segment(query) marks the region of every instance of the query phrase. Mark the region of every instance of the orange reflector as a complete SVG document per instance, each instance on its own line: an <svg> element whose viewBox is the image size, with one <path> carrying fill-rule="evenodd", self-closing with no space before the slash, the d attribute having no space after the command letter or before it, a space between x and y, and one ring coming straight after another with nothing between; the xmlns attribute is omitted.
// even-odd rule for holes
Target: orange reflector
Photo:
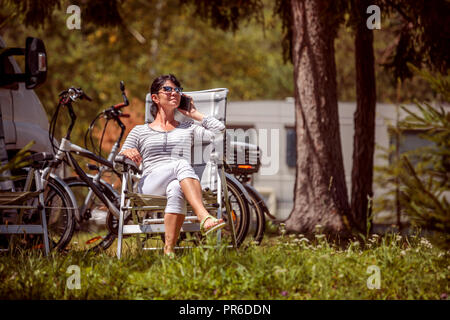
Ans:
<svg viewBox="0 0 450 320"><path fill-rule="evenodd" d="M95 237L87 241L86 240L86 244L91 244L103 238L100 236L96 236L98 237Z"/></svg>
<svg viewBox="0 0 450 320"><path fill-rule="evenodd" d="M234 210L232 210L231 213L233 221L236 221L236 215Z"/></svg>
<svg viewBox="0 0 450 320"><path fill-rule="evenodd" d="M253 166L251 165L238 165L238 168L243 169L253 169Z"/></svg>

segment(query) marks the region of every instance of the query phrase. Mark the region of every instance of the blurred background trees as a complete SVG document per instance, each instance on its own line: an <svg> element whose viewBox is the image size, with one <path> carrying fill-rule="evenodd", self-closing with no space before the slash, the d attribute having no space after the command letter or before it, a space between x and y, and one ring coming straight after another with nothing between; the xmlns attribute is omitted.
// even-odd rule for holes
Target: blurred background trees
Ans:
<svg viewBox="0 0 450 320"><path fill-rule="evenodd" d="M281 53L280 23L271 16L269 7L264 27L255 23L249 23L234 33L213 29L208 23L194 15L195 6L180 6L178 1L125 1L119 9L123 22L116 26L99 26L88 21L82 8L81 30L67 30L66 19L70 16L65 10L70 3L62 1L42 24L24 26L21 19L11 18L17 8L7 1L2 1L0 16L4 18L0 33L9 46L21 46L25 35L36 36L44 40L47 48L49 69L46 85L36 91L49 115L56 105L58 93L70 85L80 86L94 98L95 103L85 103L77 109L77 127L81 132L86 129L89 122L98 111L120 100L119 81L124 79L129 97L143 101L151 82L157 75L172 72L180 79L186 91L217 87L230 88L230 100L281 99L292 95L292 65L283 63ZM143 105L133 106L129 110L141 109L143 116Z"/></svg>
<svg viewBox="0 0 450 320"><path fill-rule="evenodd" d="M78 103L75 142L82 143L83 135L90 121L100 110L120 101L119 81L124 79L131 102L130 112L132 116L126 124L129 129L143 121L145 95L153 78L159 74L175 72L187 91L216 87L230 88L229 100L285 99L294 95L294 69L290 57L291 51L285 42L291 40L289 15L290 1L251 0L244 3L237 1L202 0L182 1L173 0L127 1L110 0L106 1L22 0L0 0L0 34L10 46L22 46L24 36L36 36L44 40L47 48L49 66L48 81L36 91L50 116L53 111L59 91L71 86L80 86L96 101L91 103ZM377 102L407 103L418 97L423 101L436 99L436 94L425 80L409 71L406 62L448 74L449 49L449 27L444 18L449 6L446 1L373 0L382 8L381 30L374 30L372 44ZM341 0L334 3L337 8L336 15L330 16L329 31L336 34L334 41L336 71L337 101L356 101L358 80L355 35L357 24L364 26L364 12L358 17L354 8L367 6L365 1ZM73 4L81 6L81 30L69 30L65 24L70 14L66 13L67 7ZM61 119L59 137L68 122ZM110 141L115 139L114 128L108 137ZM365 192L355 191L365 199ZM105 149L111 147L106 140ZM361 177L359 170L355 175ZM364 71L358 78L364 77Z"/></svg>
<svg viewBox="0 0 450 320"><path fill-rule="evenodd" d="M143 101L150 82L156 75L176 70L186 90L193 90L225 86L230 89L230 100L284 99L293 96L293 67L290 61L283 62L282 53L282 21L273 15L272 1L264 1L264 25L254 19L245 22L234 33L212 28L208 22L195 15L196 8L193 4L180 6L177 0L125 1L119 3L121 8L111 5L117 1L89 1L90 5L98 3L98 10L116 16L115 10L120 10L120 24L113 26L101 26L101 19L96 15L92 18L87 14L95 9L83 11L86 2L78 0L81 10L81 30L70 30L66 28L67 7L77 1L20 1L0 0L0 34L10 46L22 46L24 35L37 36L44 40L48 51L49 73L46 85L37 90L40 100L50 114L56 104L57 93L69 86L78 85L95 98L95 103L87 104L79 110L78 126L86 128L93 113L119 100L118 82L124 79L130 96ZM383 67L392 53L392 46L396 40L392 29L398 26L397 17L382 18L382 29L374 31L375 66L378 102L397 102L396 81L388 70ZM338 101L356 101L353 30L346 24L337 26L338 35L335 41L338 93ZM429 99L433 97L433 92L428 84L419 77L414 76L403 83L400 101L406 103L418 96ZM22 4L22 12L18 12L18 4Z"/></svg>

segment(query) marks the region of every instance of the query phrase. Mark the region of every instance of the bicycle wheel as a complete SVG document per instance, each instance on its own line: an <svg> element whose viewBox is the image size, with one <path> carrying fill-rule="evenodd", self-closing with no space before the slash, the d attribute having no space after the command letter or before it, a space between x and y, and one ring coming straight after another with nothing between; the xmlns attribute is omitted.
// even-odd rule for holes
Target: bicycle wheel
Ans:
<svg viewBox="0 0 450 320"><path fill-rule="evenodd" d="M251 220L250 225L251 223L250 232L252 230L253 240L260 244L264 236L265 228L265 217L264 210L261 204L262 199L250 189L246 188L251 200L250 206L251 216Z"/></svg>
<svg viewBox="0 0 450 320"><path fill-rule="evenodd" d="M236 235L236 245L239 247L242 243L247 235L249 227L250 215L250 211L248 203L245 196L239 187L231 179L226 179L228 191L228 198L230 203L231 209L231 217L234 223ZM228 224L222 229L222 233L223 237L231 242L232 231ZM230 217L226 211L225 200L222 196L222 215L223 219L227 222Z"/></svg>
<svg viewBox="0 0 450 320"><path fill-rule="evenodd" d="M90 191L89 185L78 177L69 177L64 180L66 184L70 187L75 196L79 209L81 221L76 221L75 229L71 240L68 249L72 250L87 251L91 250L96 251L105 250L110 247L116 238L116 234L110 231L107 225L111 223L110 218L112 215L105 204L92 192L89 200L87 197ZM99 182L98 186L105 196L118 206L118 196L112 192L110 188L106 187L103 182Z"/></svg>
<svg viewBox="0 0 450 320"><path fill-rule="evenodd" d="M52 178L48 177L44 191L44 203L47 222L48 233L50 248L58 250L63 250L67 245L72 235L74 228L74 216L72 211L77 206L72 202L70 197L59 182ZM38 199L31 199L28 204L37 208L24 210L23 219L24 224L41 224L41 214L38 209ZM43 247L42 235L22 235L20 242L25 248L32 248L37 249ZM17 191L22 191L26 180L26 176L20 176L13 182ZM3 219L7 216L14 221L17 216L17 210L7 212L3 212ZM31 190L36 190L34 183Z"/></svg>

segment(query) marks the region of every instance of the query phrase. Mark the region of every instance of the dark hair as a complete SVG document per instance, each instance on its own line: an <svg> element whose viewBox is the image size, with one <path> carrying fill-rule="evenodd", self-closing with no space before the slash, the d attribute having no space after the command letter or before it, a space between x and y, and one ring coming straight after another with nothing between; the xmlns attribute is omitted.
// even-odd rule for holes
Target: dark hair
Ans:
<svg viewBox="0 0 450 320"><path fill-rule="evenodd" d="M152 83L150 87L150 92L151 94L158 93L158 92L162 87L167 80L169 80L173 82L177 87L181 87L180 83L177 79L173 74L170 74L166 75L162 75L156 78ZM150 108L150 112L153 117L156 118L156 117L158 110L156 103L152 100L152 103Z"/></svg>

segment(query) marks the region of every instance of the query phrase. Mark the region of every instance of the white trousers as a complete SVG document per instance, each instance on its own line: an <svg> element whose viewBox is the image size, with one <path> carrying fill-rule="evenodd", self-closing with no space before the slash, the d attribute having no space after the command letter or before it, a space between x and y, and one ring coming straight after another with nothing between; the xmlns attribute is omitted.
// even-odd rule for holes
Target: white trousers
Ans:
<svg viewBox="0 0 450 320"><path fill-rule="evenodd" d="M190 164L184 159L176 160L157 166L139 181L139 192L143 194L166 196L167 198L167 205L165 209L165 213L169 213L186 214L186 200L179 182L186 178L193 178L201 181Z"/></svg>

